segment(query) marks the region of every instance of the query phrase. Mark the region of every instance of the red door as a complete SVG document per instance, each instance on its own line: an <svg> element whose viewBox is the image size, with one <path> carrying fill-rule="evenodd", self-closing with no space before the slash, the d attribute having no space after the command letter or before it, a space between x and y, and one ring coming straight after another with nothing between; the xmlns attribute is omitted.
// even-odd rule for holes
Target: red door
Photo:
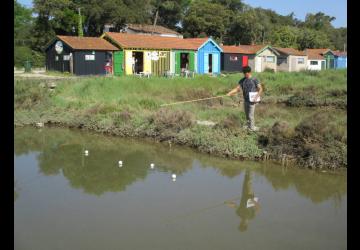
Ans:
<svg viewBox="0 0 360 250"><path fill-rule="evenodd" d="M243 67L248 66L248 56L243 56L242 59L242 65Z"/></svg>

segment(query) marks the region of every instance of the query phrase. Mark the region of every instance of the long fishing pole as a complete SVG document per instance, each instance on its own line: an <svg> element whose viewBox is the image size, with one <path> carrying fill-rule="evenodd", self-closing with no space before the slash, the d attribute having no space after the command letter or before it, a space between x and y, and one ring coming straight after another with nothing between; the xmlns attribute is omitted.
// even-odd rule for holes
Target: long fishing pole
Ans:
<svg viewBox="0 0 360 250"><path fill-rule="evenodd" d="M205 98L192 100L184 101L177 102L165 104L159 105L162 106L167 106L179 104L186 103L201 101L206 100L220 98L228 96L226 95L221 95L223 96L218 96Z"/></svg>

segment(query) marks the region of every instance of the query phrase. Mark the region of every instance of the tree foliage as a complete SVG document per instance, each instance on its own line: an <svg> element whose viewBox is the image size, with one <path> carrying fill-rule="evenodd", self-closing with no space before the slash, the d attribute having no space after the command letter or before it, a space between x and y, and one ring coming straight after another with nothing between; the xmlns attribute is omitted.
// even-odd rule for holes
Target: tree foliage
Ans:
<svg viewBox="0 0 360 250"><path fill-rule="evenodd" d="M230 17L231 11L222 5L217 3L213 3L205 0L194 0L190 5L186 15L183 20L183 30L186 37L196 37L211 36L215 38L222 38L227 31L228 27L230 23ZM216 13L216 15L213 14Z"/></svg>
<svg viewBox="0 0 360 250"><path fill-rule="evenodd" d="M270 42L273 46L288 48L289 47L293 47L293 48L297 47L297 43L299 31L299 29L295 27L287 26L280 26L276 28L275 28L272 33L271 35Z"/></svg>

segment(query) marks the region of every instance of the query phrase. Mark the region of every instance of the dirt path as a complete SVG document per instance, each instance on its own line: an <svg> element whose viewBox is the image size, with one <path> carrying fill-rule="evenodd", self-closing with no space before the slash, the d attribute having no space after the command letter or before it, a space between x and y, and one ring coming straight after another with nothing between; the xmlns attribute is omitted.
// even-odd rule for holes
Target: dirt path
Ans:
<svg viewBox="0 0 360 250"><path fill-rule="evenodd" d="M74 79L77 77L73 76L53 76L45 74L45 72L43 71L34 71L30 73L25 73L22 71L14 71L14 78L18 78L37 79L47 79L51 80L70 79Z"/></svg>

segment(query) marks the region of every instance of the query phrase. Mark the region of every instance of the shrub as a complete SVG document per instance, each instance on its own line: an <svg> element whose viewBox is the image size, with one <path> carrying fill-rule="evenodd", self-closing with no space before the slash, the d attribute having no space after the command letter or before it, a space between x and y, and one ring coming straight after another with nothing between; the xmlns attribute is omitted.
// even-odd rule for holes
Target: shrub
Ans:
<svg viewBox="0 0 360 250"><path fill-rule="evenodd" d="M143 108L146 109L153 110L158 108L158 104L153 100L149 99L143 99L139 101L139 105Z"/></svg>
<svg viewBox="0 0 360 250"><path fill-rule="evenodd" d="M296 133L299 137L308 138L319 141L325 142L325 141L329 142L338 141L345 141L346 135L346 125L336 122L336 118L333 113L323 112L320 111L308 117L305 117L295 128Z"/></svg>
<svg viewBox="0 0 360 250"><path fill-rule="evenodd" d="M125 109L120 112L115 112L111 115L114 123L114 125L118 126L131 120L132 117L130 111L126 109Z"/></svg>
<svg viewBox="0 0 360 250"><path fill-rule="evenodd" d="M181 110L161 109L160 110L150 117L150 123L154 123L158 131L160 131L166 129L174 130L174 131L178 132L181 130L192 126L194 122L193 119L192 115L190 112Z"/></svg>
<svg viewBox="0 0 360 250"><path fill-rule="evenodd" d="M234 114L230 114L222 121L218 124L217 123L217 127L219 127L229 129L237 129L241 126L240 119L239 115Z"/></svg>
<svg viewBox="0 0 360 250"><path fill-rule="evenodd" d="M274 69L266 67L264 70L264 72L274 73L275 72Z"/></svg>
<svg viewBox="0 0 360 250"><path fill-rule="evenodd" d="M279 85L278 90L279 94L285 95L289 94L294 91L294 87L290 84L285 84L280 86Z"/></svg>
<svg viewBox="0 0 360 250"><path fill-rule="evenodd" d="M317 70L312 70L306 69L308 70L302 70L300 71L308 75L313 76L318 76L319 75L319 71Z"/></svg>
<svg viewBox="0 0 360 250"><path fill-rule="evenodd" d="M303 93L298 93L288 98L287 102L286 100L286 105L289 106L295 107L306 106L313 107L317 105L316 97L314 95Z"/></svg>
<svg viewBox="0 0 360 250"><path fill-rule="evenodd" d="M48 100L49 94L48 88L44 88L40 86L39 82L35 81L28 81L16 80L14 86L14 102L15 108L23 108L27 109L33 107L34 105L42 103Z"/></svg>
<svg viewBox="0 0 360 250"><path fill-rule="evenodd" d="M19 67L23 67L26 60L32 61L31 62L32 66L35 67L44 67L45 63L45 55L42 53L35 51L31 50L29 47L23 46L15 46L14 49L14 66Z"/></svg>
<svg viewBox="0 0 360 250"><path fill-rule="evenodd" d="M347 94L347 90L343 89L335 89L331 90L328 92L329 96L335 97L339 97L343 96Z"/></svg>
<svg viewBox="0 0 360 250"><path fill-rule="evenodd" d="M15 47L14 48L14 66L19 67L23 67L26 60L31 60L32 58L32 52L30 48L23 46L17 46Z"/></svg>

